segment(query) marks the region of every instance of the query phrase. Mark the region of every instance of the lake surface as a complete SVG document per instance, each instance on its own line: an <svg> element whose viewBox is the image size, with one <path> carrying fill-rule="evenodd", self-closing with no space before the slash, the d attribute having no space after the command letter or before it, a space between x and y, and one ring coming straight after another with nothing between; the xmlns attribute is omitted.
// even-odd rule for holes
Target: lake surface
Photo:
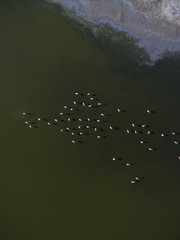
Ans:
<svg viewBox="0 0 180 240"><path fill-rule="evenodd" d="M180 135L173 135L172 132L179 133L180 105L180 62L175 59L160 61L152 68L139 66L126 48L112 45L102 38L96 38L81 26L65 17L61 9L46 4L42 1L28 0L13 1L0 1L0 62L1 130L0 197L1 227L0 236L2 240L41 240L49 239L78 240L117 240L121 239L130 240L180 240L180 159L180 145L173 143L180 140ZM135 177L140 177L140 182L130 184ZM62 108L64 105L71 106L79 111ZM64 130L74 128L75 136ZM81 125L82 136L77 134L79 125ZM87 105L73 105L73 101L79 103L83 102ZM146 109L154 110L156 112L147 114ZM171 136L161 137L161 132ZM75 92L86 94L76 96ZM149 147L157 150L149 152ZM54 126L56 117L59 122ZM89 117L92 121L83 121ZM144 128L136 126L146 124ZM113 157L122 159L113 161ZM147 131L154 131L149 136ZM141 140L149 143L140 144ZM22 112L31 113L24 116ZM67 122L69 116L72 122ZM79 118L84 119L80 124ZM87 125L90 129L83 129ZM94 105L88 108L87 104ZM101 117L100 112L106 115ZM131 123L137 124L134 128ZM65 113L61 117L60 112ZM95 127L99 128L96 133ZM126 163L132 164L127 167ZM99 123L94 120L99 119ZM120 108L121 112L116 111ZM125 132L129 129L130 133Z"/></svg>

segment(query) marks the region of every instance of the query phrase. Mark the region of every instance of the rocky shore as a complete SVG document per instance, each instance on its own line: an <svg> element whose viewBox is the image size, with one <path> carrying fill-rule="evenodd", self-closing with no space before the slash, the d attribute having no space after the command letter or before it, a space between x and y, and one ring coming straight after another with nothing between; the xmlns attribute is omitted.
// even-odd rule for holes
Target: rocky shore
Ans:
<svg viewBox="0 0 180 240"><path fill-rule="evenodd" d="M54 2L62 4L69 9L75 12L77 16L81 17L87 21L92 23L96 25L101 24L107 24L116 30L126 32L129 36L133 37L138 40L138 46L145 49L149 54L152 61L156 61L158 59L166 52L171 52L171 53L180 51L180 0L135 0L137 1L129 0L57 0L50 0L50 2Z"/></svg>

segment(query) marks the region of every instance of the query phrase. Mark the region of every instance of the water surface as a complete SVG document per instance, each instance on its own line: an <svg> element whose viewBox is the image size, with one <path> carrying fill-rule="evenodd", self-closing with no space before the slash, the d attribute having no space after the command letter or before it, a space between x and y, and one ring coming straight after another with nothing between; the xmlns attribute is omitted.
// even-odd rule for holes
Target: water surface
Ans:
<svg viewBox="0 0 180 240"><path fill-rule="evenodd" d="M179 123L180 113L179 109L180 97L180 62L173 60L164 60L152 68L140 67L136 62L128 49L110 45L106 39L96 38L89 32L82 29L77 24L63 16L61 9L46 5L41 1L27 0L25 1L1 1L0 6L0 59L1 133L0 189L1 193L1 239L6 240L42 239L113 240L119 239L160 240L178 240L180 236L179 204L180 198L179 188L180 147L172 142L180 136L159 137L161 132L180 132ZM96 93L101 102L107 104L101 108L84 110L75 113L75 118L90 116L95 119L102 112L110 115L106 123L100 123L105 130L104 134L107 138L97 139L92 129L89 130L90 135L82 136L83 144L72 144L72 135L67 133L60 133L61 125L48 126L46 121L37 124L38 128L29 128L24 121L37 122L37 117L46 118L50 120L57 118L65 105L70 106L75 99L81 101L80 97L75 97L74 92L89 93ZM150 125L156 134L150 136L146 134L138 135L126 133L132 122ZM145 179L136 185L129 182L136 176L141 176ZM154 109L156 114L146 114L146 108ZM122 157L123 161L111 161L114 156ZM111 131L106 128L110 125L121 128ZM149 152L147 146L157 147L157 151ZM141 139L149 141L149 146L140 144ZM125 113L118 113L117 108L126 109ZM31 112L31 116L23 116L22 112ZM125 166L126 162L135 163L135 166Z"/></svg>

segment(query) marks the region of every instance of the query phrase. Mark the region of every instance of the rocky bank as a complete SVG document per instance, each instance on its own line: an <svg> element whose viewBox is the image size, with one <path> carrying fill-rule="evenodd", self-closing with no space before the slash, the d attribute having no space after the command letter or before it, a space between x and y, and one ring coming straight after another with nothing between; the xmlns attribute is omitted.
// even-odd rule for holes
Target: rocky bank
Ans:
<svg viewBox="0 0 180 240"><path fill-rule="evenodd" d="M96 25L99 24L107 24L113 28L119 31L125 31L129 35L139 40L138 42L138 46L145 49L150 55L152 61L158 60L163 53L167 51L174 52L180 52L180 0L108 0L51 0L50 1L62 4L69 9L75 12L78 16L83 18L88 21Z"/></svg>

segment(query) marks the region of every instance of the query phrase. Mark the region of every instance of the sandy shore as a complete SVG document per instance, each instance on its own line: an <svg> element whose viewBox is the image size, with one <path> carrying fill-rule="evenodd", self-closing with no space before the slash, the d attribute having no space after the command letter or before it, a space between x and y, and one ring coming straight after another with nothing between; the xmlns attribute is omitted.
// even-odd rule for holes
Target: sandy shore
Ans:
<svg viewBox="0 0 180 240"><path fill-rule="evenodd" d="M150 55L152 61L158 60L163 53L167 51L174 52L180 51L180 0L172 0L171 2L168 0L157 1L157 0L137 0L135 4L134 1L130 0L129 1L123 0L95 0L97 1L91 0L52 0L50 1L62 4L69 9L74 11L77 15L94 24L107 24L113 28L119 31L125 31L129 35L139 40L138 42L138 46L145 49Z"/></svg>

